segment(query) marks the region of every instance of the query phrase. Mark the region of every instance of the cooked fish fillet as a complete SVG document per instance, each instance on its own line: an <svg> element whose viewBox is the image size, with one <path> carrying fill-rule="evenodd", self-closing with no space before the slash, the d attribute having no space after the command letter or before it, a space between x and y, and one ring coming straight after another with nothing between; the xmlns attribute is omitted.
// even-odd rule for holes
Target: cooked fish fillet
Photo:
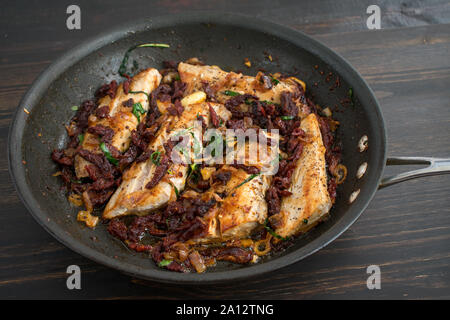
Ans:
<svg viewBox="0 0 450 320"><path fill-rule="evenodd" d="M220 183L215 185L202 196L204 200L208 200L216 194L215 199L220 194L226 193L225 198L214 206L202 219L208 226L207 231L202 238L194 239L198 242L212 242L221 241L233 238L247 238L255 228L262 225L267 217L267 204L265 200L265 194L270 184L270 176L262 175L255 176L247 173L243 170L225 165L219 170L223 172L231 172L231 179L224 186Z"/></svg>
<svg viewBox="0 0 450 320"><path fill-rule="evenodd" d="M174 186L180 193L184 188L185 182L188 170L188 165L181 163L174 163L169 167L168 172L156 186L150 189L144 188L152 178L155 172L156 166L149 158L146 162L135 163L124 173L121 184L108 203L103 213L103 217L109 219L120 216L133 214L140 215L145 215L169 202L176 199L176 192ZM227 119L232 115L220 104L203 102L184 106L185 110L180 117L170 116L168 120L159 130L156 138L148 147L149 150L164 152L163 144L182 130L189 132L202 128L193 128L198 116L202 116L207 124L210 122L209 109L209 104L222 119ZM192 157L191 148L187 148L188 157ZM178 154L180 157L185 155Z"/></svg>
<svg viewBox="0 0 450 320"><path fill-rule="evenodd" d="M224 200L219 208L217 208L217 218L219 222L220 232L223 238L241 238L248 237L250 234L258 225L263 224L267 216L267 205L265 201L265 193L269 186L269 177L264 175L259 175L247 182L244 181L253 177L241 169L233 173L228 185L235 188Z"/></svg>
<svg viewBox="0 0 450 320"><path fill-rule="evenodd" d="M272 89L266 89L259 83L255 77L239 74L232 72L226 72L216 66L203 66L187 64L182 62L178 67L181 80L187 84L187 92L189 93L202 90L203 86L202 82L206 81L217 93L216 97L219 102L223 103L231 97L222 93L226 90L231 90L243 94L251 94L256 96L262 101L266 100L276 103L280 102L281 93L285 91L294 92L298 92L298 88L294 82L289 82L281 81L277 84L273 84Z"/></svg>
<svg viewBox="0 0 450 320"><path fill-rule="evenodd" d="M288 190L293 194L282 199L280 213L273 215L269 219L277 234L283 237L290 236L307 230L313 226L323 218L330 210L332 203L327 190L327 180L325 156L325 148L323 144L319 124L315 114L311 114L301 121L301 127L305 132L310 143L305 143L301 157L297 160L297 166L293 173L292 184Z"/></svg>
<svg viewBox="0 0 450 320"><path fill-rule="evenodd" d="M149 106L147 96L143 93L130 93L126 94L123 90L123 84L119 84L114 100L107 96L103 98L99 101L99 107L107 105L109 108L109 117L102 119L97 118L93 113L89 118L89 126L101 125L112 128L115 133L112 139L112 145L122 152L128 148L130 141L131 131L137 127L138 123L137 117L133 115L131 107L124 106L121 104L131 98L134 102L142 105L143 109L147 111ZM150 68L142 71L133 77L130 84L129 91L140 91L149 93L155 89L159 84L161 80L161 76L157 69ZM86 132L82 144L82 148L96 153L100 153L99 144L99 140L97 136ZM75 158L75 170L78 178L87 177L88 175L85 167L90 163L78 155Z"/></svg>

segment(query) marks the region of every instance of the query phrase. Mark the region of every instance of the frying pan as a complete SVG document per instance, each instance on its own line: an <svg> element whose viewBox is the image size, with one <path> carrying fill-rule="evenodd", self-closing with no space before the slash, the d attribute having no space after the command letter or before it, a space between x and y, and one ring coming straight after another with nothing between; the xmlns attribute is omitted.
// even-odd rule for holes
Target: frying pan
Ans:
<svg viewBox="0 0 450 320"><path fill-rule="evenodd" d="M372 91L358 72L337 54L317 41L295 30L252 17L214 12L203 12L153 18L131 23L95 37L71 50L53 63L37 78L17 108L9 133L9 168L19 196L37 221L51 234L66 246L88 258L136 277L165 282L188 283L207 283L243 279L275 270L298 261L322 248L343 233L363 212L378 188L416 177L450 172L450 159L416 158L387 158L385 126L379 105ZM337 134L343 145L343 162L348 168L347 180L338 188L338 195L329 219L296 240L295 244L283 252L274 254L257 264L244 266L222 263L203 274L180 274L160 269L145 255L129 251L123 244L108 234L104 224L91 230L76 221L76 208L71 207L57 177L51 176L58 169L50 159L51 149L64 147L67 137L64 126L74 114L70 107L92 97L99 86L114 79L121 80L117 72L124 53L133 45L148 42L171 44L171 49L141 48L133 51L131 58L142 68L152 66L160 69L162 60L184 60L191 57L198 57L208 64L218 65L227 70L242 70L246 73L255 75L259 67L271 72L298 72L297 77L307 82L307 90L320 106L338 106L333 115L341 124ZM388 165L413 164L429 164L429 167L382 179L386 161ZM324 76L331 72L333 81L339 75L341 86L330 91ZM344 107L340 105L340 100L348 98L349 88L353 91L353 103ZM360 153L358 146L363 136L367 136L368 148ZM364 162L368 165L363 177L357 178L358 170ZM249 70L242 64L246 57L253 63ZM266 56L270 54L273 58L272 63Z"/></svg>

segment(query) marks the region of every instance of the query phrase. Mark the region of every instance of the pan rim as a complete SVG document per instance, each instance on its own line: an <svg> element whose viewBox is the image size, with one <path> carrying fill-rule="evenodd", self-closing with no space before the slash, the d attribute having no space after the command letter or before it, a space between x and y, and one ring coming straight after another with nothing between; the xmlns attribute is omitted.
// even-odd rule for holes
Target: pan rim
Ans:
<svg viewBox="0 0 450 320"><path fill-rule="evenodd" d="M321 249L337 238L351 226L367 207L375 194L382 177L386 160L386 131L381 109L373 92L361 75L341 56L320 42L297 30L262 19L239 14L210 11L161 16L148 19L143 19L121 25L84 41L59 57L42 72L30 87L22 99L13 116L9 132L7 149L8 153L8 165L12 180L19 197L33 217L44 229L65 246L87 258L135 277L161 282L182 284L215 283L224 281L249 279L285 267L301 260ZM209 22L220 24L241 27L267 33L288 41L297 45L300 41L311 45L307 50L315 54L320 53L320 58L325 61L335 61L346 73L347 77L357 79L368 95L374 106L375 116L380 133L380 152L377 165L372 166L372 179L365 182L365 186L368 190L365 200L354 204L331 228L315 239L299 249L263 263L237 269L200 274L191 273L181 274L164 270L144 269L124 261L118 261L112 257L97 251L67 235L64 229L52 221L47 221L45 211L40 209L37 200L33 197L25 178L25 171L22 166L22 140L26 119L23 110L26 106L30 113L34 106L41 98L51 83L68 68L91 53L110 43L127 36L132 32L138 32L156 28L174 26L189 23L207 23Z"/></svg>

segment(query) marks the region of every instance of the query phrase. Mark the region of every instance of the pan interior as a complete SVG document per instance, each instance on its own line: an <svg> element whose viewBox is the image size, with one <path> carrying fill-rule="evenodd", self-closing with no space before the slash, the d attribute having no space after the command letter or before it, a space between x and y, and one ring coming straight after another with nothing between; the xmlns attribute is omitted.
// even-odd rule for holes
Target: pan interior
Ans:
<svg viewBox="0 0 450 320"><path fill-rule="evenodd" d="M25 123L23 133L18 136L23 160L26 161L24 178L30 194L26 196L34 198L41 212L45 212L45 217L34 214L43 225L48 223L64 231L67 243L74 249L83 253L78 244L93 249L99 256L113 257L118 262L133 266L133 275L157 279L162 272L146 255L132 252L106 232L106 225L100 225L93 231L76 221L77 209L71 206L67 200L59 178L52 176L58 169L50 158L50 152L65 145L67 138L64 126L74 114L71 107L93 97L95 90L101 85L114 79L122 81L117 72L125 51L131 46L141 43L167 43L171 45L170 49L150 48L141 48L132 52L129 63L129 71L136 65L140 68L153 67L160 69L164 60L184 60L191 57L198 57L207 64L217 65L228 71L241 71L246 74L255 75L260 67L269 72L297 73L296 76L306 82L308 91L318 105L334 109L334 118L340 122L339 137L343 145L343 163L348 167L348 177L345 183L338 188L338 197L328 220L297 240L295 245L285 251L262 260L262 265L281 260L281 256L288 256L291 262L300 259L329 242L354 220L364 208L375 190L383 168L384 154L384 129L377 105L370 90L353 70L330 52L320 52L321 48L310 42L307 37L297 34L297 40L292 40L293 32L281 27L262 31L252 25L230 24L225 21L212 23L179 20L170 26L146 27L131 33L127 33L97 50L92 51L64 70L46 89L39 92L36 105L26 107L32 110ZM209 270L208 274L253 267L234 265L226 263ZM358 140L364 135L369 136L369 149L361 154L357 149ZM364 162L368 163L367 174L361 179L356 179L357 167ZM354 105L342 106L341 101L347 98L350 86L354 93ZM359 196L351 206L348 202L351 193L361 188ZM341 87L329 91L337 75L340 79ZM243 64L245 57L251 61L252 67L248 68ZM331 72L331 82L326 82L326 76ZM194 277L199 275L180 275ZM273 61L268 60L270 54Z"/></svg>

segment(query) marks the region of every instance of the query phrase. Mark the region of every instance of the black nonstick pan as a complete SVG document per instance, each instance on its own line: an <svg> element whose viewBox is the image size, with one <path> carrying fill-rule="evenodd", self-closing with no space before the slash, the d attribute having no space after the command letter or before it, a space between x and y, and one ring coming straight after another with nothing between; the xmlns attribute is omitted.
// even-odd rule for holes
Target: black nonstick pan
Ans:
<svg viewBox="0 0 450 320"><path fill-rule="evenodd" d="M355 221L368 205L378 188L416 177L450 172L450 159L414 158L387 158L385 125L376 97L359 73L340 56L317 41L297 31L259 19L233 14L204 12L154 18L128 24L96 37L69 51L45 70L33 84L18 107L10 129L8 152L10 171L21 199L38 222L51 234L69 248L97 262L137 277L158 281L182 283L207 283L243 279L269 272L296 262L317 251L338 237ZM338 195L329 219L298 239L293 246L256 264L243 266L223 263L203 274L181 274L160 269L145 255L132 252L107 233L105 226L101 224L92 230L75 221L77 210L70 205L61 186L60 179L51 175L58 170L50 158L51 149L64 147L67 137L64 126L74 114L70 107L92 97L99 86L114 79L121 80L117 72L124 53L134 45L147 42L171 44L169 49L141 48L133 51L130 61L135 60L139 67L162 67L162 60L184 60L191 57L198 57L208 64L217 65L227 70L240 70L254 76L260 67L270 72L298 72L297 77L307 82L307 90L320 106L338 107L333 116L341 123L338 134L343 146L343 162L348 168L347 180L338 188ZM427 168L382 179L385 164L431 164ZM340 86L332 90L326 79L327 74L335 81L339 76ZM349 91L353 92L353 102L344 106L340 102L349 98ZM250 69L242 64L246 57L253 63Z"/></svg>

